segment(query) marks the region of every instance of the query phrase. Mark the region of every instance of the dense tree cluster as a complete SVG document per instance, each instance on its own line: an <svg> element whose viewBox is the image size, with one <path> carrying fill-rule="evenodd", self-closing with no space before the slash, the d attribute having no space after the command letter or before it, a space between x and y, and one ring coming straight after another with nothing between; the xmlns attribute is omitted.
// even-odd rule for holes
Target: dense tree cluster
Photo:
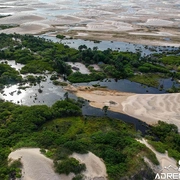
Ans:
<svg viewBox="0 0 180 180"><path fill-rule="evenodd" d="M85 153L91 151L100 157L104 159L109 177L109 179L116 179L123 176L128 173L129 175L139 172L139 167L144 167L145 165L141 158L136 158L137 152L150 158L155 164L157 161L154 154L143 145L135 140L136 134L134 128L120 121L106 118L86 118L79 116L81 113L79 105L75 102L68 98L65 100L56 102L51 108L45 105L25 106L16 105L9 102L0 101L0 156L1 160L0 169L0 179L8 179L10 174L20 175L18 162L16 167L8 167L7 157L11 150L11 148L30 147L39 147L43 150L40 151L54 160L55 166L58 172L62 173L63 172L68 174L71 170L77 175L75 179L83 176L79 173L85 169L84 165L71 158L69 160L68 156L74 152L81 153ZM133 167L129 169L129 162ZM42 149L48 149L47 152ZM67 116L72 116L68 118Z"/></svg>
<svg viewBox="0 0 180 180"><path fill-rule="evenodd" d="M176 125L172 124L168 124L164 122L160 121L159 121L157 125L152 127L150 132L152 136L150 136L148 137L150 141L149 142L154 146L156 150L162 153L165 153L165 151L168 151L168 155L171 157L175 158L178 161L180 158L180 135L178 131L178 127Z"/></svg>
<svg viewBox="0 0 180 180"><path fill-rule="evenodd" d="M0 63L0 84L4 85L7 84L21 82L22 80L22 78L18 71L17 71L13 68L7 64L5 63Z"/></svg>
<svg viewBox="0 0 180 180"><path fill-rule="evenodd" d="M154 81L158 82L158 77L165 77L180 78L180 73L177 71L179 67L180 62L178 52L174 52L176 55L171 54L170 56L165 54L156 54L148 56L141 56L140 52L135 53L129 52L112 51L111 49L100 51L97 47L89 48L85 45L80 45L78 49L70 48L66 45L59 43L55 43L49 40L42 38L36 37L29 35L23 35L13 34L8 35L4 34L0 34L0 38L2 39L0 54L0 59L14 60L18 63L25 64L21 71L22 74L29 73L43 73L47 71L51 72L54 71L61 74L65 74L68 76L68 80L72 82L85 82L97 80L100 80L106 77L110 77L118 79L125 78L130 78L135 81L139 82L139 78L137 76L141 75L142 82L148 85L153 85L156 83L150 83L146 79L146 75L151 76L152 74L156 74L157 78L152 77ZM75 62L81 62L87 66L87 67L93 64L97 64L101 67L101 71L97 71L92 68L88 68L92 71L90 75L85 75L78 72L73 74L71 68L66 62Z"/></svg>

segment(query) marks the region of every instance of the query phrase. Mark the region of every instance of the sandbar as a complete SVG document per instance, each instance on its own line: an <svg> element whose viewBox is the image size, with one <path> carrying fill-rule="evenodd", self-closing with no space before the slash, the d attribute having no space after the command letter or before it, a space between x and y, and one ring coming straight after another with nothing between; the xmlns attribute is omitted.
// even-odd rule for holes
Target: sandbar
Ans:
<svg viewBox="0 0 180 180"><path fill-rule="evenodd" d="M137 94L105 89L101 88L87 87L81 86L83 87L75 87L71 86L66 88L69 90L73 92L79 97L81 97L89 101L90 105L101 109L104 107L102 106L108 106L111 111L123 113L139 119L148 124L151 125L157 124L159 120L162 121L166 122L170 124L175 124L178 128L180 131L180 93L162 94Z"/></svg>

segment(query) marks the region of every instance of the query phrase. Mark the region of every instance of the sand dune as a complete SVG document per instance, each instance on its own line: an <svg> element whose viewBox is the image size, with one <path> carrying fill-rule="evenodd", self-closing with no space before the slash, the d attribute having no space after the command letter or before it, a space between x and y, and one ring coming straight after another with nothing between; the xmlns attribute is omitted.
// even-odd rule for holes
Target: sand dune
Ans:
<svg viewBox="0 0 180 180"><path fill-rule="evenodd" d="M69 91L75 92L76 95L90 101L90 105L94 107L101 108L102 110L103 106L108 106L109 108L109 110L117 112L123 112L123 108L122 103L124 101L130 96L135 95L132 93L120 92L113 90L108 90L99 88L85 87L79 87L77 88L73 87L69 87L71 88L66 87L66 90L71 90Z"/></svg>
<svg viewBox="0 0 180 180"><path fill-rule="evenodd" d="M53 161L40 153L40 149L38 148L23 148L15 151L11 153L10 154L8 158L11 159L15 160L20 158L23 165L22 171L22 175L21 180L72 180L72 179L75 175L71 172L68 176L64 174L60 175L54 172L53 163ZM93 153L89 152L88 154L81 154L73 153L71 156L78 160L81 163L85 163L86 167L87 168L85 172L83 172L85 179L86 180L106 180L107 174L105 165L101 159L93 154Z"/></svg>
<svg viewBox="0 0 180 180"><path fill-rule="evenodd" d="M73 157L77 159L80 163L85 163L86 167L86 171L82 173L84 176L86 180L104 180L108 179L105 177L107 177L106 168L104 162L98 157L93 154L94 153L89 152L88 154L81 154L73 153L72 156Z"/></svg>
<svg viewBox="0 0 180 180"><path fill-rule="evenodd" d="M151 125L156 124L159 120L174 124L178 126L178 127L180 131L180 93L164 94L136 94L123 92L113 91L114 90L101 89L86 87L77 87L79 88L72 87L68 88L67 86L67 90L71 90L79 97L81 97L90 101L90 105L94 107L101 108L101 110L104 105L109 106L109 110L113 111L118 112L124 113L139 119Z"/></svg>
<svg viewBox="0 0 180 180"><path fill-rule="evenodd" d="M21 161L23 165L22 174L22 180L59 180L61 179L60 175L56 174L54 171L53 166L53 162L52 160L47 158L43 155L40 153L40 149L38 148L22 148L24 149L19 149L11 153L10 152L9 158L13 159L17 159L21 158Z"/></svg>
<svg viewBox="0 0 180 180"><path fill-rule="evenodd" d="M34 24L32 29L13 28L4 30L0 30L0 32L28 34L33 34L42 33L45 31L55 32L57 34L61 33L66 35L89 39L121 41L152 45L170 45L179 46L178 42L180 41L179 34L180 36L179 27L180 20L179 17L179 0L163 1L164 2L155 0L147 1L142 0L136 1L123 1L125 0L113 1L109 0L105 1L86 0L74 1L69 1L60 0L62 1L53 0L49 1L45 0L33 0L29 1L15 0L8 1L0 0L0 15L12 15L8 17L0 18L0 24L8 24L15 23L21 27L25 23L32 23L36 21L40 24L47 24L51 26L51 28L44 26L35 26ZM172 34L171 38L168 42L163 37L161 32L166 32ZM82 36L77 33L86 33L86 36ZM165 36L169 37L168 34Z"/></svg>
<svg viewBox="0 0 180 180"><path fill-rule="evenodd" d="M159 166L155 166L151 164L148 160L145 159L146 162L151 166L152 170L156 173L176 173L178 172L178 168L176 163L178 163L174 159L169 157L167 153L167 152L164 154L157 152L150 144L149 146L148 142L145 139L139 140L138 141L144 144L150 149L154 152L160 164ZM171 168L168 168L169 167Z"/></svg>
<svg viewBox="0 0 180 180"><path fill-rule="evenodd" d="M164 121L168 123L172 123L178 126L179 130L180 128L180 93L176 93L172 94L139 94L129 97L122 103L123 109L124 112L129 115L137 118L149 124L155 124L160 120Z"/></svg>

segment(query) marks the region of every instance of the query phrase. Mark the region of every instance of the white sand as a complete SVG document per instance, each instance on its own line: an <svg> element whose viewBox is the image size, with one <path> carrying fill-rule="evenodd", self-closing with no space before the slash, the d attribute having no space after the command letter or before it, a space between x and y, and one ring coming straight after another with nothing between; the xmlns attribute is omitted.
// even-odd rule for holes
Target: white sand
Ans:
<svg viewBox="0 0 180 180"><path fill-rule="evenodd" d="M162 32L167 32L172 34L174 38L171 39L170 45L177 45L180 40L179 23L180 25L179 10L179 0L163 1L154 0L148 1L141 0L137 1L123 1L125 0L113 1L109 0L105 1L85 0L77 1L63 0L59 1L55 0L50 1L44 0L30 0L32 1L13 0L9 1L5 0L0 0L0 6L1 7L0 15L10 14L13 16L2 18L0 18L0 24L17 24L21 27L7 30L0 30L0 32L28 34L35 34L47 31L51 31L77 37L104 40L112 40L156 45L166 45L167 42L162 38ZM33 28L29 27L24 29L25 23L32 23ZM35 20L41 26L34 25ZM134 33L130 37L128 33ZM147 37L144 33L150 33ZM168 33L166 37L169 37ZM151 29L147 28L151 27Z"/></svg>
<svg viewBox="0 0 180 180"><path fill-rule="evenodd" d="M102 109L103 106L109 106L109 110L117 112L119 112L127 114L131 116L139 119L151 125L156 124L160 120L165 122L175 124L178 128L180 132L180 93L164 94L137 94L121 92L110 90L94 88L86 87L80 87L76 88L71 86L72 87L67 87L67 90L69 90L73 92L79 97L81 97L90 101L90 105Z"/></svg>
<svg viewBox="0 0 180 180"><path fill-rule="evenodd" d="M72 179L75 175L71 172L68 176L64 174L60 175L54 172L53 165L53 161L40 153L40 149L38 148L23 148L15 151L11 153L10 154L8 158L14 160L18 159L20 158L23 165L22 172L22 176L21 180L72 180ZM88 154L80 154L74 153L73 152L72 157L76 158L81 163L85 163L87 169L86 170L86 171L82 173L85 175L85 180L95 180L93 179L100 180L106 180L107 178L106 168L102 160L93 154L93 153L89 152Z"/></svg>
<svg viewBox="0 0 180 180"><path fill-rule="evenodd" d="M13 159L17 159L21 158L21 161L23 165L22 174L22 180L61 180L60 175L59 175L54 172L53 166L53 162L52 160L47 158L43 155L40 153L40 149L38 148L22 148L24 149L19 149L11 153L10 152L9 158Z"/></svg>
<svg viewBox="0 0 180 180"><path fill-rule="evenodd" d="M128 97L133 95L133 93L120 92L112 90L100 89L101 88L84 87L80 87L76 88L71 86L70 88L66 87L66 90L71 90L69 91L75 92L76 95L90 101L90 105L101 109L104 107L102 106L109 106L109 110L117 112L123 112L123 109L122 102L126 100Z"/></svg>
<svg viewBox="0 0 180 180"><path fill-rule="evenodd" d="M150 161L146 161L150 166L155 173L178 173L178 168L176 163L178 163L174 159L169 157L167 153L167 152L164 154L158 152L150 145L149 145L145 139L141 139L143 140L137 140L140 142L144 144L150 149L154 152L160 164L159 166L152 165L152 164L148 162Z"/></svg>
<svg viewBox="0 0 180 180"><path fill-rule="evenodd" d="M124 112L129 115L137 118L149 124L156 124L159 120L164 121L168 123L172 123L178 126L178 127L180 131L180 93L176 93L172 94L139 94L129 97L122 103L123 109Z"/></svg>
<svg viewBox="0 0 180 180"><path fill-rule="evenodd" d="M93 179L99 180L97 179L101 180L105 180L107 179L106 176L107 178L106 168L104 163L100 158L93 154L94 153L89 152L88 154L81 154L73 153L72 156L73 157L79 161L80 163L84 163L85 164L87 169L86 170L86 171L82 173L85 177L85 179L90 180L95 180Z"/></svg>
<svg viewBox="0 0 180 180"><path fill-rule="evenodd" d="M139 25L144 25L149 26L147 25L152 26L164 26L162 27L167 26L172 26L173 25L173 21L158 19L146 19L148 20L144 23L139 23Z"/></svg>
<svg viewBox="0 0 180 180"><path fill-rule="evenodd" d="M90 74L90 70L89 72L88 68L86 68L86 66L84 64L76 62L75 63L71 62L68 62L66 63L72 67L80 68L78 69L80 70L76 70L72 69L73 72L77 72L78 71L83 74Z"/></svg>

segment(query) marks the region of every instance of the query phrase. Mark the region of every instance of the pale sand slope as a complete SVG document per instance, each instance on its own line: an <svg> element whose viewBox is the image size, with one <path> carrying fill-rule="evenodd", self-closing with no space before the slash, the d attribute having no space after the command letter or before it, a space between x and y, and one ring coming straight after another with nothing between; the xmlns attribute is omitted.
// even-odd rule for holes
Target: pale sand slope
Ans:
<svg viewBox="0 0 180 180"><path fill-rule="evenodd" d="M72 36L78 38L117 41L121 41L137 43L149 45L164 45L179 46L180 38L179 26L180 22L179 0L171 0L161 1L153 0L149 1L145 0L131 1L120 0L116 1L108 0L105 1L87 0L72 1L68 0L53 0L49 1L45 0L33 0L29 1L21 0L0 0L0 15L11 15L11 16L0 18L0 25L9 24L17 24L19 27L1 30L0 32L9 33L33 34L37 34L49 31L57 34L63 34ZM166 40L167 36L170 40ZM164 34L165 31L168 34Z"/></svg>
<svg viewBox="0 0 180 180"><path fill-rule="evenodd" d="M151 167L155 173L178 173L178 169L176 160L173 160L175 159L169 157L167 153L167 152L164 154L158 152L150 145L149 145L145 139L141 139L143 140L137 140L140 142L144 144L150 149L154 152L160 164L161 165L157 166L152 165L152 163L145 158L145 160Z"/></svg>
<svg viewBox="0 0 180 180"><path fill-rule="evenodd" d="M172 123L178 126L179 130L180 128L180 93L175 93L171 94L139 94L129 97L122 103L123 109L124 112L129 115L137 118L149 124L155 124L160 120L164 121L168 123Z"/></svg>
<svg viewBox="0 0 180 180"><path fill-rule="evenodd" d="M164 121L168 123L172 123L178 126L179 130L180 128L180 93L164 94L137 94L121 92L111 90L86 87L79 87L77 88L73 87L68 88L65 90L70 90L74 92L79 97L81 97L90 101L90 105L94 107L101 108L102 110L103 106L109 106L109 110L113 110L112 111L124 113L139 119L151 125L156 124L159 120Z"/></svg>
<svg viewBox="0 0 180 180"><path fill-rule="evenodd" d="M134 95L133 93L121 92L120 92L113 90L109 90L97 88L83 87L78 87L77 89L73 89L72 87L72 91L74 91L76 95L90 101L90 105L94 107L96 107L102 109L104 105L105 106L108 106L110 111L111 110L117 112L123 112L123 108L122 103L124 101L130 96Z"/></svg>
<svg viewBox="0 0 180 180"><path fill-rule="evenodd" d="M18 159L20 158L23 165L22 173L22 177L21 180L71 180L75 175L71 172L68 176L64 174L60 175L54 172L53 165L53 161L40 153L40 149L38 148L23 148L15 151L11 153L10 154L8 158L13 160ZM83 154L83 155L75 153L72 154L72 158L73 157L80 161L80 163L85 163L87 170L83 173L85 176L85 180L106 180L107 175L105 166L101 159L96 156L90 152L87 154Z"/></svg>
<svg viewBox="0 0 180 180"><path fill-rule="evenodd" d="M22 180L58 180L62 179L59 175L54 172L53 165L53 161L40 153L40 149L38 148L22 148L24 149L19 149L11 153L10 152L9 158L14 159L22 158L21 159L21 161L23 165L22 174Z"/></svg>
<svg viewBox="0 0 180 180"><path fill-rule="evenodd" d="M85 177L85 179L90 180L104 180L108 179L105 177L107 177L106 168L104 162L98 157L93 154L94 153L89 152L88 154L81 154L73 153L72 156L73 157L79 161L81 163L85 163L86 167L86 171L82 173Z"/></svg>

